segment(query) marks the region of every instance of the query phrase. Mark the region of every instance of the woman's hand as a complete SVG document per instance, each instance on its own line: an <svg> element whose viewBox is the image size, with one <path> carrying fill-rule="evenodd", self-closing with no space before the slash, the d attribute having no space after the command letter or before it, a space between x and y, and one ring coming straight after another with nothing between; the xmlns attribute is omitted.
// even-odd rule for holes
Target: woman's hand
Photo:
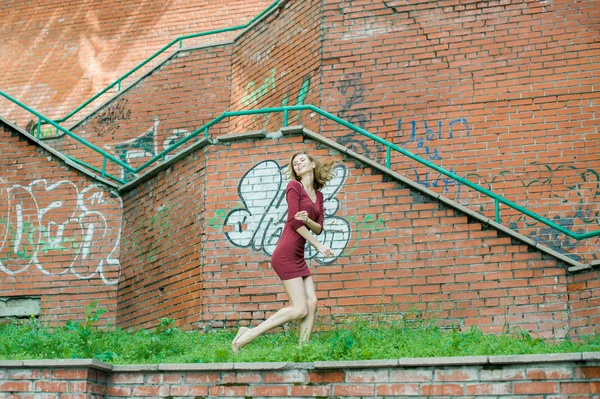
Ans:
<svg viewBox="0 0 600 399"><path fill-rule="evenodd" d="M307 211L301 211L297 213L296 212L295 219L301 221L306 224L310 219L308 216L308 215Z"/></svg>
<svg viewBox="0 0 600 399"><path fill-rule="evenodd" d="M335 256L335 255L332 249L331 249L326 245L322 244L318 247L318 251L326 258L331 258Z"/></svg>

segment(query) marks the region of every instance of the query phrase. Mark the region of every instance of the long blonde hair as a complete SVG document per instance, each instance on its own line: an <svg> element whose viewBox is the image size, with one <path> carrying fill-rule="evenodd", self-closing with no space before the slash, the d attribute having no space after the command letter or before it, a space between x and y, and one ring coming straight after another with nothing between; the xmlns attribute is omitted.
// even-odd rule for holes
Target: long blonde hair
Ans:
<svg viewBox="0 0 600 399"><path fill-rule="evenodd" d="M293 154L289 160L288 169L291 179L299 181L301 179L297 175L294 169L293 164L295 158L299 155L305 155L308 157L309 161L315 163L315 168L313 171L313 185L315 190L319 190L323 188L327 182L335 177L335 173L333 171L333 167L335 163L333 161L322 163L312 156L305 151L301 151Z"/></svg>

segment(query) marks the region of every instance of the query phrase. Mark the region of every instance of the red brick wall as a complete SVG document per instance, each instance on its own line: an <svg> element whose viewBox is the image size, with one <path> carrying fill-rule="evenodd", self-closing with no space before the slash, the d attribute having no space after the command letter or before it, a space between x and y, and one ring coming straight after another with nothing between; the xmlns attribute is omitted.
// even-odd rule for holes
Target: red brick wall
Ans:
<svg viewBox="0 0 600 399"><path fill-rule="evenodd" d="M321 33L322 7L321 1L313 0L294 0L284 2L280 8L256 25L236 42L232 65L232 85L231 110L252 109L285 105L310 104L318 106L320 102ZM232 131L244 131L265 129L270 132L278 130L283 124L283 114L263 115L232 118ZM313 129L317 127L317 119L305 112L299 116L295 111L289 115L289 124L302 124Z"/></svg>
<svg viewBox="0 0 600 399"><path fill-rule="evenodd" d="M117 284L120 277L120 246L122 211L122 202L117 194L79 172L73 170L57 158L16 134L8 127L0 122L0 140L2 146L0 160L0 297L41 297L41 319L54 324L61 324L70 319L84 319L86 306L93 301L98 301L100 306L109 309L102 319L101 324L114 324L116 319Z"/></svg>
<svg viewBox="0 0 600 399"><path fill-rule="evenodd" d="M586 335L594 335L597 331L597 327L600 323L600 282L598 269L584 273L579 273L568 277L568 283L567 287L568 293L572 335L579 337Z"/></svg>
<svg viewBox="0 0 600 399"><path fill-rule="evenodd" d="M121 258L124 273L119 286L118 311L118 324L122 327L154 327L160 318L168 317L177 320L178 325L195 328L200 317L201 287L203 282L200 278L203 252L204 188L206 171L204 149L199 151L179 162L153 180L124 195L123 254Z"/></svg>
<svg viewBox="0 0 600 399"><path fill-rule="evenodd" d="M42 392L49 397L81 398L90 397L173 397L184 398L213 397L360 397L435 397L508 398L521 397L584 398L597 393L600 368L597 361L574 362L564 361L536 364L535 360L522 364L476 364L431 366L426 363L428 359L408 359L423 361L418 366L370 367L367 361L361 368L354 365L345 367L343 361L331 369L315 369L312 364L293 368L280 368L264 364L257 370L242 363L218 365L195 369L196 364L162 371L150 370L140 367L136 370L115 369L95 370L84 367L62 368L58 365L49 365L43 368L33 367L0 367L0 392L10 392L9 398L25 398L32 394Z"/></svg>
<svg viewBox="0 0 600 399"><path fill-rule="evenodd" d="M205 201L202 309L202 321L209 326L219 327L259 322L286 303L287 297L269 264L270 256L281 231L285 208L277 205L285 188L285 181L277 165L284 166L293 152L304 149L319 157L339 162L339 176L324 193L329 200L324 234L320 237L336 251L336 258L325 261L318 256L310 260L320 304L321 321L327 322L329 316L378 313L408 313L413 307L420 316L437 318L442 323L464 326L478 325L485 331L499 332L507 326L518 326L545 336L565 336L568 328L566 273L556 261L529 250L527 246L498 235L498 231L485 229L465 216L401 185L343 159L341 155L328 155L328 149L317 150L315 143L305 142L299 136L275 140L240 142L210 148L207 161Z"/></svg>
<svg viewBox="0 0 600 399"><path fill-rule="evenodd" d="M597 89L600 72L600 49L596 38L600 35L600 3L596 0L576 2L519 0L482 2L437 1L324 0L322 107L423 157L537 212L576 232L600 230L600 135L597 114L600 109L600 93ZM491 217L494 211L493 201L482 199L469 188L455 186L454 181L403 156L394 156L392 160L395 170L437 191L456 198ZM573 258L588 262L597 256L600 246L599 238L578 242L510 211L502 206L503 221L547 246L570 253ZM382 147L334 124L321 125L321 132L375 159L383 160Z"/></svg>
<svg viewBox="0 0 600 399"><path fill-rule="evenodd" d="M1 25L0 35L3 39L0 47L3 63L3 72L0 78L0 89L6 92L52 118L62 117L179 36L244 24L264 10L274 0L240 0L228 1L226 6L220 1L187 2L180 0L130 2L117 0L90 3L83 7L79 1L67 0L58 1L45 0L32 4L14 0L7 0L0 4ZM2 116L18 122L19 126L24 127L32 116L16 111L15 107L1 100ZM184 41L184 47L202 43L209 43L230 38L241 31ZM124 83L129 84L137 77L142 76L139 72ZM90 107L78 116L85 116L94 108ZM149 65L156 65L156 60Z"/></svg>
<svg viewBox="0 0 600 399"><path fill-rule="evenodd" d="M231 58L231 45L204 48L182 53L176 58L171 60L140 82L134 87L111 101L72 129L74 133L129 165L133 167L139 167L151 158L229 109ZM101 169L103 157L66 135L56 139L50 139L45 142L60 151ZM121 179L131 180L135 175L109 161L107 172ZM224 121L210 129L211 133L223 134L227 131L228 121Z"/></svg>

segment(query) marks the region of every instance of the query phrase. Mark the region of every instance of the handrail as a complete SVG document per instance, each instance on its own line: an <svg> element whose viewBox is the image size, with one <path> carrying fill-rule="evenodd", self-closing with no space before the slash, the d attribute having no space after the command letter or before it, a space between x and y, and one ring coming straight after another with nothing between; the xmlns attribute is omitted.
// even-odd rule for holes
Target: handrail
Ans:
<svg viewBox="0 0 600 399"><path fill-rule="evenodd" d="M288 125L288 116L290 111L312 111L320 115L367 137L387 147L386 167L391 168L390 150L392 149L407 157L439 172L493 199L495 203L496 221L500 224L500 211L499 204L501 203L526 215L576 240L580 240L600 236L600 230L579 234L565 228L542 216L468 180L400 147L330 113L312 105L306 105L284 106L269 108L233 111L228 110L156 155L139 167L133 168L116 158L64 128L6 94L0 91L1 95L37 116L40 121L43 119L70 136L103 156L103 174L123 184L127 182L105 173L107 159L112 161L129 171L136 174L142 171L161 158L165 160L165 155L204 132L205 137L209 138L209 128L226 118L247 115L284 112L284 126ZM100 173L99 170L71 157L67 157L72 160ZM38 136L40 123L38 121Z"/></svg>
<svg viewBox="0 0 600 399"><path fill-rule="evenodd" d="M118 86L117 89L119 93L121 90L121 82L134 73L178 42L179 42L179 48L182 48L183 40L199 37L243 29L248 27L261 18L275 7L281 0L275 0L273 3L250 21L245 24L232 27L206 31L198 33L181 36L174 39L158 51L116 80L101 91L86 101L64 117L53 121L57 123L62 123L66 121L99 97L115 86Z"/></svg>
<svg viewBox="0 0 600 399"><path fill-rule="evenodd" d="M120 166L131 172L134 172L134 168L111 155L65 128L64 128L53 121L5 93L0 90L0 95L38 117L38 128L37 135L39 140L41 120L43 120L91 149L97 152L103 156L103 169L99 170L89 165L84 162L68 156L69 159L85 166L102 174L102 177L109 177L114 180L124 184L126 182L109 174L106 171L106 159L110 160Z"/></svg>

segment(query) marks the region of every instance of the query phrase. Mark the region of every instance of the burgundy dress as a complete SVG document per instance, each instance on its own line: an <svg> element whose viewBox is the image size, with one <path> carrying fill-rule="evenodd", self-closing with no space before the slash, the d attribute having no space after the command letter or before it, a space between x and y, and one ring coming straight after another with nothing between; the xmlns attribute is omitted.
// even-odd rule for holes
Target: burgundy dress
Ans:
<svg viewBox="0 0 600 399"><path fill-rule="evenodd" d="M309 218L323 227L324 214L323 195L320 191L316 191L316 204L312 201L300 182L293 180L288 183L286 190L286 199L288 207L288 216L282 234L272 255L272 265L274 270L282 280L287 280L299 277L307 277L311 275L304 258L304 251L306 240L296 230L302 226L305 226L304 222L294 219L296 213L300 211L307 211Z"/></svg>

